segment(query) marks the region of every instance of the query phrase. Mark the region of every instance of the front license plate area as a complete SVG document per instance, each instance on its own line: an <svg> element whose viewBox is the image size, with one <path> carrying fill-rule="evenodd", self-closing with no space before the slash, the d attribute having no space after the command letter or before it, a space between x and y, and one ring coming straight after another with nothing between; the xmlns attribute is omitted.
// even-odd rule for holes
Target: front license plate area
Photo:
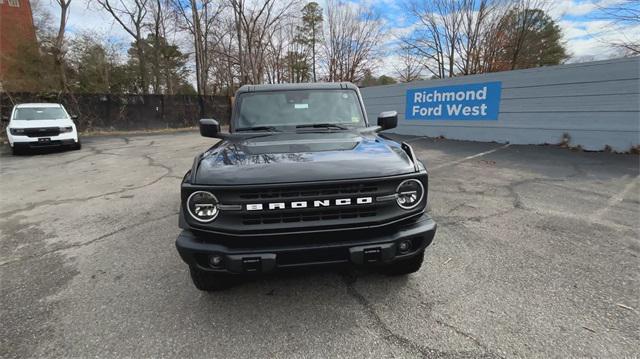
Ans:
<svg viewBox="0 0 640 359"><path fill-rule="evenodd" d="M49 138L38 138L38 143L43 144L47 144L51 142L51 139Z"/></svg>

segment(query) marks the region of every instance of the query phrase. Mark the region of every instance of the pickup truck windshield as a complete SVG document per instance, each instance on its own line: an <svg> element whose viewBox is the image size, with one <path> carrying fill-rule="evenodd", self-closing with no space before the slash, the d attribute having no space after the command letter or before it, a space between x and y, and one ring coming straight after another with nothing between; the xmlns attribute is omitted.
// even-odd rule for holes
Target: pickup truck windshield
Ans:
<svg viewBox="0 0 640 359"><path fill-rule="evenodd" d="M313 129L315 125L321 125L325 128L364 127L365 123L364 118L356 92L352 90L295 90L293 91L281 91L246 93L240 95L237 99L238 103L237 130L256 128L271 128L277 130L284 127L294 127ZM339 125L332 127L331 124Z"/></svg>
<svg viewBox="0 0 640 359"><path fill-rule="evenodd" d="M62 108L52 107L41 107L37 108L20 108L16 109L14 116L14 120L47 120L68 119L66 112Z"/></svg>

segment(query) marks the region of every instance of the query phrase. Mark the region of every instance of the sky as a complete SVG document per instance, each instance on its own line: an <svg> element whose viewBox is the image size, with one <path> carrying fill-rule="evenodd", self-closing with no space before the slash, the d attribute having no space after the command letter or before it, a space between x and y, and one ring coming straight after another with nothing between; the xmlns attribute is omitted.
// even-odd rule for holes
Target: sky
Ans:
<svg viewBox="0 0 640 359"><path fill-rule="evenodd" d="M598 60L621 56L619 52L608 44L623 36L629 38L640 38L640 25L622 27L608 20L603 20L599 12L599 7L614 4L622 0L548 0L548 12L561 28L565 45L571 56L567 62L580 62ZM83 0L72 0L68 28L70 35L87 31L96 32L115 41L126 44L132 41L130 37L107 13L98 10L97 4ZM406 15L405 5L408 0L351 0L355 3L359 2L371 7L379 12L384 20L388 42L385 46L392 48L395 39L399 36L405 34L416 26L415 20ZM375 72L379 75L384 74L393 75L393 64L398 61L394 55L388 55ZM59 19L55 0L35 0L40 2L41 6L51 12L55 20ZM316 0L322 7L326 8L326 0Z"/></svg>

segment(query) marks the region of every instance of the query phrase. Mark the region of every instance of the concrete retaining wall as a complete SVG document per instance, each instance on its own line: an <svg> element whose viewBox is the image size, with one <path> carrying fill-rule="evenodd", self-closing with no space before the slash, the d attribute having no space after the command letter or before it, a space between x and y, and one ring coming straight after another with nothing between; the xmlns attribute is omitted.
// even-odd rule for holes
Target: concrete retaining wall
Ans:
<svg viewBox="0 0 640 359"><path fill-rule="evenodd" d="M370 87L361 89L370 122L375 122L379 111L396 110L399 114L399 127L388 132L434 137L441 136L452 139L523 144L556 144L561 142L565 132L570 138L570 145L575 146L579 145L588 150L602 150L608 145L616 151L627 151L640 143L640 57L628 58L477 75L438 80L418 81L406 84ZM406 93L408 89L479 83L499 80L502 84L498 121L458 120L405 120Z"/></svg>

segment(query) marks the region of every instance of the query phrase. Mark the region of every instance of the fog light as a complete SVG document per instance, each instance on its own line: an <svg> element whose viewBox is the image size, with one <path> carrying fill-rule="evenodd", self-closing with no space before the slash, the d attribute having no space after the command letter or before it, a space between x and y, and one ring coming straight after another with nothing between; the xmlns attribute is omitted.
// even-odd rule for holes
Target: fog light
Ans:
<svg viewBox="0 0 640 359"><path fill-rule="evenodd" d="M400 241L398 248L401 253L405 253L409 251L411 248L411 241L409 240L405 240L401 242Z"/></svg>
<svg viewBox="0 0 640 359"><path fill-rule="evenodd" d="M221 265L223 261L223 260L222 256L218 255L214 255L210 257L210 264L215 267L217 267Z"/></svg>

